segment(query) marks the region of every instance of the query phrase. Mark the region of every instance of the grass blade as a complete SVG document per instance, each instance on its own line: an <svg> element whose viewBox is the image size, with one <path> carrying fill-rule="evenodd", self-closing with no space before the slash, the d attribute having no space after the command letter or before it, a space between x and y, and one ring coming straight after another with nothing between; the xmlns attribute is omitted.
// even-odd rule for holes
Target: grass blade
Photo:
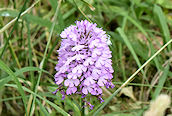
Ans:
<svg viewBox="0 0 172 116"><path fill-rule="evenodd" d="M40 107L40 113L42 113L45 115L43 116L50 116L46 109L45 108L42 104L37 98L36 100L37 103ZM42 115L43 114L41 114L41 115Z"/></svg>
<svg viewBox="0 0 172 116"><path fill-rule="evenodd" d="M19 93L21 94L25 109L27 115L27 108L26 110L27 106L26 108L26 102L27 100L23 89L21 84L18 79L15 75L13 71L1 60L0 61L0 66L1 70L3 70L11 76L14 80L18 88Z"/></svg>
<svg viewBox="0 0 172 116"><path fill-rule="evenodd" d="M93 115L94 116L98 115L99 112L113 99L113 97L117 95L119 93L117 92L121 92L119 91L124 87L130 82L131 82L138 73L139 72L151 61L153 60L151 59L153 59L166 47L170 44L172 43L172 39L166 43L163 47L160 48L162 49L160 49L146 61L138 70L129 77L127 81L124 81L126 82L122 84L112 95L108 98L107 99L102 105Z"/></svg>
<svg viewBox="0 0 172 116"><path fill-rule="evenodd" d="M16 71L14 74L15 76L19 76L21 74L25 72L32 71L41 71L41 69L36 67L25 67L21 69ZM9 77L4 77L4 78L0 80L0 89L7 83L12 80L11 76L7 76ZM48 74L53 77L50 73L44 70L42 71L47 74Z"/></svg>
<svg viewBox="0 0 172 116"><path fill-rule="evenodd" d="M156 17L155 19L158 19L158 24L159 22L158 26L160 26L162 32L164 37L164 43L168 42L170 39L170 31L169 31L166 19L162 10L161 7L160 7L156 5L154 5L153 11ZM170 45L167 47L169 52L170 50L171 52L171 45Z"/></svg>
<svg viewBox="0 0 172 116"><path fill-rule="evenodd" d="M29 23L26 19L26 23L28 34L27 32L28 38L28 42L29 56L29 64L32 68L33 65L32 58L32 50L31 39L31 35ZM31 86L32 90L35 84L34 83L34 76L33 72L30 72L31 78L32 88Z"/></svg>
<svg viewBox="0 0 172 116"><path fill-rule="evenodd" d="M14 21L15 21L15 23L10 33L8 38L7 39L2 51L0 55L0 58L2 58L2 56L9 42L10 37L11 39L12 34L17 26L18 22L19 19L22 14L22 13L24 10L26 6L26 4L28 0L25 0L24 4L18 16ZM5 28L10 26L6 25L5 27L0 30L0 34L1 33L5 30L9 28Z"/></svg>
<svg viewBox="0 0 172 116"><path fill-rule="evenodd" d="M33 15L28 13L29 14L25 14L25 15L21 17L21 19L29 21L31 23L40 25L42 27L48 27L46 28L51 29L52 22L51 21L47 19L43 19L42 17L36 16ZM16 17L17 16L19 12L11 10L2 10L4 11L0 11L0 16L3 16L4 12L5 13L9 14L9 17ZM55 28L56 32L59 32L59 28L57 24L56 23Z"/></svg>
<svg viewBox="0 0 172 116"><path fill-rule="evenodd" d="M28 92L34 95L35 96L36 96L41 99L48 103L50 105L58 111L56 112L58 112L64 115L65 116L71 116L61 108L57 106L57 105L43 97L38 94L23 86L22 88L27 92ZM7 84L4 86L7 86L17 88L17 86L13 84Z"/></svg>
<svg viewBox="0 0 172 116"><path fill-rule="evenodd" d="M123 16L128 18L127 19L137 27L144 35L148 40L148 41L150 45L151 51L153 48L151 44L153 43L150 42L150 38L147 33L144 29L137 21L132 18L133 17L128 16L128 14L124 13L119 13ZM157 58L156 57L153 59L155 63L158 70L160 69L160 67L159 69L160 65ZM154 51L152 51L153 53L151 54L154 54Z"/></svg>
<svg viewBox="0 0 172 116"><path fill-rule="evenodd" d="M154 93L153 94L152 98L155 99L160 93L163 88L163 86L168 76L169 68L169 63L165 68L163 74L159 79L158 87L156 88Z"/></svg>
<svg viewBox="0 0 172 116"><path fill-rule="evenodd" d="M130 42L125 34L121 28L118 28L117 30L123 39L125 43L129 49L133 56L139 68L141 67L141 64L138 57L137 56ZM142 73L145 79L146 79L146 76L143 70L141 70Z"/></svg>
<svg viewBox="0 0 172 116"><path fill-rule="evenodd" d="M6 30L15 22L15 23L18 22L18 19L22 16L25 15L29 11L39 2L39 0L35 2L34 4L33 3L32 6L25 10L24 12L23 11L25 9L25 6L27 2L27 0L25 2L20 12L19 12L18 17L15 18L6 25L2 29L0 29L0 33L4 32ZM6 12L7 14L8 12ZM2 13L0 13L1 15ZM15 26L16 24L14 24ZM15 22L15 21L17 21Z"/></svg>
<svg viewBox="0 0 172 116"><path fill-rule="evenodd" d="M58 12L58 18L57 16L58 20L59 28L59 32L63 31L65 27L65 25L63 17L61 13L61 12L60 8ZM53 44L51 48L48 53L44 63L46 64L44 64L45 66L52 53L54 49L59 41L58 37ZM57 3L55 3L51 0L51 4L54 9L54 10L57 10L55 9L57 7ZM54 3L54 4L53 5L53 3ZM54 8L54 7L55 7L55 8Z"/></svg>
<svg viewBox="0 0 172 116"><path fill-rule="evenodd" d="M58 6L57 6L55 14L53 20L54 18L54 21L51 28L50 32L50 36L49 36L48 40L44 54L43 58L40 64L40 68L41 70L39 74L39 75L35 88L34 92L37 93L37 91L40 81L40 79L42 75L42 70L44 66L45 61L47 53L50 43L53 32L55 25L56 20L57 18L57 14L58 14L61 3L61 0L58 2ZM34 106L36 97L36 95L34 95L32 103L30 110L30 114L31 116L34 110Z"/></svg>
<svg viewBox="0 0 172 116"><path fill-rule="evenodd" d="M77 8L86 19L90 22L92 22L89 18L81 9L82 8L79 8L75 0L73 0L74 3Z"/></svg>

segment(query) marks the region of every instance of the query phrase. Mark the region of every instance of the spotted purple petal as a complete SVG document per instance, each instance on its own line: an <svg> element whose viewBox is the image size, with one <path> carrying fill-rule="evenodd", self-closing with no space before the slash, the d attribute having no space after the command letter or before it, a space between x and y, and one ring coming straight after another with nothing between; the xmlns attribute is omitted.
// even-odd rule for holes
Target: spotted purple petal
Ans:
<svg viewBox="0 0 172 116"><path fill-rule="evenodd" d="M114 86L112 82L113 77L112 74L114 71L112 67L112 61L110 58L112 57L110 49L108 45L110 40L110 36L106 34L106 33L102 28L98 28L96 24L90 23L90 22L86 20L84 20L79 21L75 21L76 25L72 25L68 27L61 32L60 37L62 38L61 43L59 50L57 50L58 54L58 63L55 68L57 72L55 75L55 83L61 87L57 90L61 91L62 96L64 99L65 95L78 94L85 97L90 94L94 96L102 96L102 87L106 86L107 88L111 87L115 87ZM100 102L103 102L103 98L99 98ZM89 104L91 110L94 106Z"/></svg>

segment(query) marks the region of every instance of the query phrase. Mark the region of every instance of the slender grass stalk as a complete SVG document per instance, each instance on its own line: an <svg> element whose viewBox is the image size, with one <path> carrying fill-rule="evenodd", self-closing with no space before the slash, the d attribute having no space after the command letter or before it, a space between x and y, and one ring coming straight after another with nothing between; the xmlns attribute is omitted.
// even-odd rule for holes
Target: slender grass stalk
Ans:
<svg viewBox="0 0 172 116"><path fill-rule="evenodd" d="M49 59L51 55L52 54L55 47L59 41L57 40L59 39L56 39L52 46L52 47L49 51L49 53L48 53L46 58L45 61L44 65L46 65L48 60L51 60Z"/></svg>
<svg viewBox="0 0 172 116"><path fill-rule="evenodd" d="M17 65L20 70L21 66L19 62L18 58L12 45L10 39L9 41L9 45L11 53L13 56Z"/></svg>
<svg viewBox="0 0 172 116"><path fill-rule="evenodd" d="M57 110L57 112L61 113L63 116L72 116L70 115L61 108L52 102L50 101L38 94L23 86L22 85L22 89L29 93L34 95L35 96L36 96L46 102L50 105ZM5 86L10 87L17 88L17 86L13 84L5 84Z"/></svg>
<svg viewBox="0 0 172 116"><path fill-rule="evenodd" d="M16 84L18 90L22 97L22 99L24 106L26 114L26 116L28 115L26 103L27 99L25 96L26 96L22 87L22 85L19 80L17 76L16 78L16 76L12 70L0 59L0 69L4 71L9 74L10 77L13 78Z"/></svg>
<svg viewBox="0 0 172 116"><path fill-rule="evenodd" d="M28 21L26 19L26 23L28 34L27 32L28 37L26 38L28 38L28 42L29 54L29 64L32 68L33 64L32 59L32 47L31 38L30 25ZM31 79L32 86L31 87L33 91L33 89L35 84L34 83L34 74L35 73L31 72L30 71Z"/></svg>
<svg viewBox="0 0 172 116"><path fill-rule="evenodd" d="M81 109L82 107L81 112L81 116L85 116L85 109L84 104L85 106L84 98L81 98Z"/></svg>
<svg viewBox="0 0 172 116"><path fill-rule="evenodd" d="M124 29L118 29L119 34L120 34L128 48L133 56L139 68L141 67L141 64L139 59L131 43L125 34L123 30ZM143 76L147 83L148 83L148 81L146 77L146 75L144 71L145 70L141 70L141 72L143 75Z"/></svg>
<svg viewBox="0 0 172 116"><path fill-rule="evenodd" d="M19 69L21 68L21 66L19 62L18 58L12 45L11 41L9 39L9 48L10 52L16 63ZM6 35L6 38L8 38L8 34L6 30L4 34Z"/></svg>
<svg viewBox="0 0 172 116"><path fill-rule="evenodd" d="M12 34L17 26L19 18L25 14L32 8L35 7L33 6L39 2L39 0L33 4L33 5L23 12L24 8L25 10L26 3L29 1L27 0L24 2L24 4L18 16L19 17L17 17L10 22L6 25L0 30L0 34L6 30L15 22L15 23L10 33L8 38L7 39L5 44L1 53L0 58L2 58L4 52L9 42L10 37L11 39Z"/></svg>
<svg viewBox="0 0 172 116"><path fill-rule="evenodd" d="M169 67L170 69L169 62L166 67L165 67L162 75L159 79L158 85L159 87L155 89L155 90L152 96L152 99L155 99L157 96L158 98L158 96L160 93L166 81L166 80L168 77Z"/></svg>
<svg viewBox="0 0 172 116"><path fill-rule="evenodd" d="M147 87L158 88L162 87L164 89L168 90L172 90L172 87L165 87L159 86L155 86L151 87L153 86L149 84L145 84L133 83L128 83L128 85L137 86L143 87L141 86ZM122 85L124 83L122 82L113 82L113 84L118 85Z"/></svg>
<svg viewBox="0 0 172 116"><path fill-rule="evenodd" d="M90 22L92 22L84 12L80 9L75 1L76 0L73 0L73 1L77 8L86 19Z"/></svg>
<svg viewBox="0 0 172 116"><path fill-rule="evenodd" d="M36 67L25 67L23 68L22 68L18 70L14 73L16 77L17 76L18 76L24 73L24 72L33 71L40 71L40 68ZM8 77L4 77L4 78L0 80L0 90L4 85L5 84L12 80L11 76L6 76ZM44 70L42 71L47 74L52 77L54 76L52 75L48 72ZM20 79L20 78L19 77L19 79Z"/></svg>
<svg viewBox="0 0 172 116"><path fill-rule="evenodd" d="M37 93L37 91L40 81L40 79L42 75L42 70L44 66L44 64L48 50L51 40L51 39L55 25L58 13L59 9L61 5L61 1L63 0L59 0L58 5L56 9L56 10L55 14L53 18L54 20L50 31L50 35L48 39L48 43L47 43L43 58L40 64L40 67L41 71L39 72L39 76L36 84L34 92ZM36 98L36 94L35 96L34 94L32 104L30 110L30 116L32 116L32 115L34 111L34 107Z"/></svg>
<svg viewBox="0 0 172 116"><path fill-rule="evenodd" d="M10 22L0 29L0 34L4 32L6 30L16 21L18 21L18 19L24 15L32 9L40 0L39 0L34 3L27 9L23 12L20 12L18 16L19 17L17 17L10 21ZM25 5L24 3L22 10L20 11L23 11L25 6ZM27 1L29 0L25 0Z"/></svg>
<svg viewBox="0 0 172 116"><path fill-rule="evenodd" d="M141 24L137 23L139 22L137 21L131 17L126 13L120 13L121 15L125 17L134 25L140 30L147 39L150 45L150 49L151 47L152 49L153 50L153 48L151 44L152 44L150 40L151 40L149 36ZM160 65L158 61L158 58L156 57L153 59L155 63L158 70L159 70ZM154 52L154 51L151 52L155 53Z"/></svg>
<svg viewBox="0 0 172 116"><path fill-rule="evenodd" d="M10 37L11 39L12 34L17 26L18 22L19 19L22 14L22 13L26 6L26 4L28 0L25 0L24 4L18 16L18 18L17 16L13 22L15 22L15 23L10 33L8 38L7 39L5 44L1 53L0 58L2 58L4 52L9 42ZM9 23L1 29L0 32L1 33L7 29L9 28L6 28L10 26L10 23Z"/></svg>
<svg viewBox="0 0 172 116"><path fill-rule="evenodd" d="M95 9L96 8L84 0L81 0L82 2L89 6L89 7L93 12Z"/></svg>
<svg viewBox="0 0 172 116"><path fill-rule="evenodd" d="M94 116L95 116L109 103L112 99L112 98L118 94L118 92L121 92L119 91L127 85L127 84L131 82L138 73L139 72L153 59L166 47L172 42L172 39L169 41L163 46L152 56L141 66L138 70L129 77L127 81L126 81L112 94L103 104L93 115ZM122 29L120 28L116 29L119 31Z"/></svg>
<svg viewBox="0 0 172 116"><path fill-rule="evenodd" d="M126 79L126 75L124 63L122 59L122 54L123 56L122 49L122 43L120 41L119 46L119 52L120 62L122 70L123 78L124 82ZM125 17L123 18L122 27L123 32L127 23L127 18Z"/></svg>
<svg viewBox="0 0 172 116"><path fill-rule="evenodd" d="M164 42L166 42L170 40L170 33L166 19L164 14L160 6L157 6L155 3L154 6L153 11L155 16L158 16L154 18L157 18L159 21L158 26L160 26L160 28L163 34L164 38ZM168 51L171 51L171 45L170 45L167 47Z"/></svg>

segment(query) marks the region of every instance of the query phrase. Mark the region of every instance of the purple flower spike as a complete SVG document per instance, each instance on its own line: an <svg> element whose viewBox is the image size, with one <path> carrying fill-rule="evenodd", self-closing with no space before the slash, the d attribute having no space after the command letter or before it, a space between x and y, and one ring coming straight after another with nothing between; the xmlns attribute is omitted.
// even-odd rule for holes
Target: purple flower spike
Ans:
<svg viewBox="0 0 172 116"><path fill-rule="evenodd" d="M102 87L106 86L107 88L115 86L112 83L112 78L113 78L112 74L114 71L112 67L112 60L110 59L112 56L108 44L111 43L109 39L109 34L108 36L104 30L103 32L102 28L95 27L98 25L96 24L90 23L90 22L86 20L82 21L76 21L76 25L72 25L67 28L60 34L61 38L63 38L61 42L61 45L58 51L57 51L59 56L58 59L59 59L58 63L55 68L57 72L55 75L55 83L58 85L62 85L60 92L62 89L64 93L62 93L63 96L68 95L74 94L78 94L82 96L83 97L88 96L89 94L99 97L97 96L102 96L102 91L101 87ZM103 102L103 98L99 99L102 103ZM92 109L94 106L91 105L90 108Z"/></svg>

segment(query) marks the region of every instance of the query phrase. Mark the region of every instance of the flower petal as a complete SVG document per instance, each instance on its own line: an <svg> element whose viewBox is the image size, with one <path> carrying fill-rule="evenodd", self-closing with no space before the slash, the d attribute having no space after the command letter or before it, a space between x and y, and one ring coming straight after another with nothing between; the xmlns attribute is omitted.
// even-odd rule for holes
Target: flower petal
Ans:
<svg viewBox="0 0 172 116"><path fill-rule="evenodd" d="M82 93L87 94L88 94L88 92L87 88L84 87L82 90Z"/></svg>
<svg viewBox="0 0 172 116"><path fill-rule="evenodd" d="M64 81L64 85L67 86L69 86L70 82L70 80L68 79Z"/></svg>
<svg viewBox="0 0 172 116"><path fill-rule="evenodd" d="M57 77L59 78L55 78L56 84L58 85L62 83L64 79L63 77Z"/></svg>
<svg viewBox="0 0 172 116"><path fill-rule="evenodd" d="M74 81L75 86L78 86L80 82L79 79L73 79Z"/></svg>

